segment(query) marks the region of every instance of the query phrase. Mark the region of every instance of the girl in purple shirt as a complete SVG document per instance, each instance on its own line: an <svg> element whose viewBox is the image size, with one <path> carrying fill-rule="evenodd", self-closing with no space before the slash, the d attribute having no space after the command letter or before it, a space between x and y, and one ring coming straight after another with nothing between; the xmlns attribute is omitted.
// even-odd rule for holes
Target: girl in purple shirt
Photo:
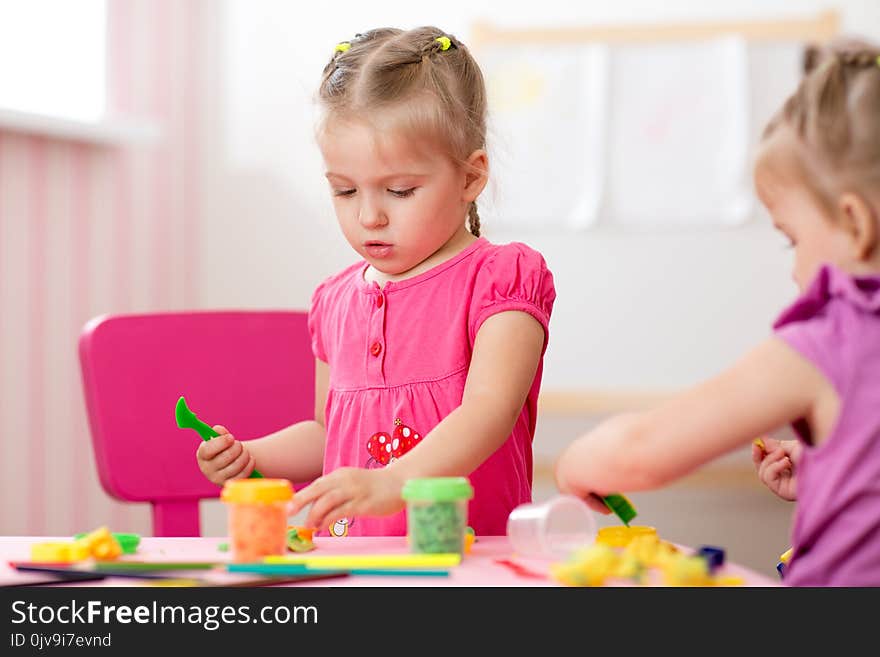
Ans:
<svg viewBox="0 0 880 657"><path fill-rule="evenodd" d="M334 535L403 535L407 532L401 489L408 478L467 475L475 492L469 508L469 523L478 535L505 534L508 512L531 499L533 437L549 320L555 296L553 278L540 254L521 243L494 245L481 236L476 201L487 181L486 93L481 72L463 43L434 27L409 30L376 29L339 44L325 69L318 96L324 112L316 134L341 231L361 260L322 282L314 293L308 319L316 365L316 420L301 422L268 436L241 443L226 432L199 447L198 460L203 473L214 483L248 475L255 466L265 475L314 482L295 494L291 514L311 504L305 523Z"/></svg>
<svg viewBox="0 0 880 657"><path fill-rule="evenodd" d="M594 497L615 491L657 488L760 435L791 423L799 439L792 441L765 440L764 449L752 448L760 479L781 497L797 501L792 534L792 553L783 582L795 586L880 586L880 47L844 40L816 63L765 130L754 173L757 192L777 228L790 239L795 258L793 276L803 294L776 319L775 335L756 347L726 372L687 391L653 411L613 417L573 443L558 457L556 479L561 490L583 496L597 511L608 512Z"/></svg>

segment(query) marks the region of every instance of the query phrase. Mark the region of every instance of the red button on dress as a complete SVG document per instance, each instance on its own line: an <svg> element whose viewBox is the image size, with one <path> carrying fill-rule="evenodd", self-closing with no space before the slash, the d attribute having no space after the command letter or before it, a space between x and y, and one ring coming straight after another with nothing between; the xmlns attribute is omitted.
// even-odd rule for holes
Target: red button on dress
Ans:
<svg viewBox="0 0 880 657"><path fill-rule="evenodd" d="M377 308L381 308L384 302L384 298L381 294L377 296L377 298L376 302Z"/></svg>
<svg viewBox="0 0 880 657"><path fill-rule="evenodd" d="M377 356L381 353L382 347L381 343L377 342L375 342L370 346L370 351L373 356Z"/></svg>

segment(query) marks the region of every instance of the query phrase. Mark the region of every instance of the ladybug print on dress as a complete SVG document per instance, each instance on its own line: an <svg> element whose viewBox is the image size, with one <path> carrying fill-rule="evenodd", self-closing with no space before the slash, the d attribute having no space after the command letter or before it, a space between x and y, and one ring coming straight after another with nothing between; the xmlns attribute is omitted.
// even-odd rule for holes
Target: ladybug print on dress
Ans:
<svg viewBox="0 0 880 657"><path fill-rule="evenodd" d="M372 435L367 441L366 448L370 457L367 463L367 467L375 467L384 466L402 456L420 442L422 436L410 427L402 423L401 419L396 418L394 422L395 428L391 436L386 432L378 432Z"/></svg>

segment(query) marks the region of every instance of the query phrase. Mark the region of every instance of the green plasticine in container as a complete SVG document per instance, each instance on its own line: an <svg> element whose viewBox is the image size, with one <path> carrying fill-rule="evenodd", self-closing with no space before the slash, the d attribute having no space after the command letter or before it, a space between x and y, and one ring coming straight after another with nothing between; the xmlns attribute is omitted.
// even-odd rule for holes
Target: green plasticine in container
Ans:
<svg viewBox="0 0 880 657"><path fill-rule="evenodd" d="M204 441L209 441L210 439L219 435L213 428L201 420L189 409L183 396L178 399L175 409L175 416L178 428L189 428L194 430L201 436ZM263 478L263 475L254 469L249 476L249 478Z"/></svg>
<svg viewBox="0 0 880 657"><path fill-rule="evenodd" d="M466 477L437 477L408 480L402 489L402 497L407 503L407 532L411 550L416 553L463 553L465 532L467 527L467 501L473 497L473 489Z"/></svg>

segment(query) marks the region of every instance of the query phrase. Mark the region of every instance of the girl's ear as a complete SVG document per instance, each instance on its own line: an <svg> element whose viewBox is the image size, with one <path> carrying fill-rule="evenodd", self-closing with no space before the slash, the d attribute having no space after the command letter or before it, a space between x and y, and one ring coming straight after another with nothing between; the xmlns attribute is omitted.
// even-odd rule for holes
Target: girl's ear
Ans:
<svg viewBox="0 0 880 657"><path fill-rule="evenodd" d="M465 185L463 192L462 200L468 203L475 201L486 185L488 180L488 157L486 151L481 148L472 152L465 162Z"/></svg>
<svg viewBox="0 0 880 657"><path fill-rule="evenodd" d="M861 195L849 191L840 196L839 205L840 213L843 223L843 227L849 234L852 239L856 258L861 261L871 257L878 245L878 216L874 209Z"/></svg>

